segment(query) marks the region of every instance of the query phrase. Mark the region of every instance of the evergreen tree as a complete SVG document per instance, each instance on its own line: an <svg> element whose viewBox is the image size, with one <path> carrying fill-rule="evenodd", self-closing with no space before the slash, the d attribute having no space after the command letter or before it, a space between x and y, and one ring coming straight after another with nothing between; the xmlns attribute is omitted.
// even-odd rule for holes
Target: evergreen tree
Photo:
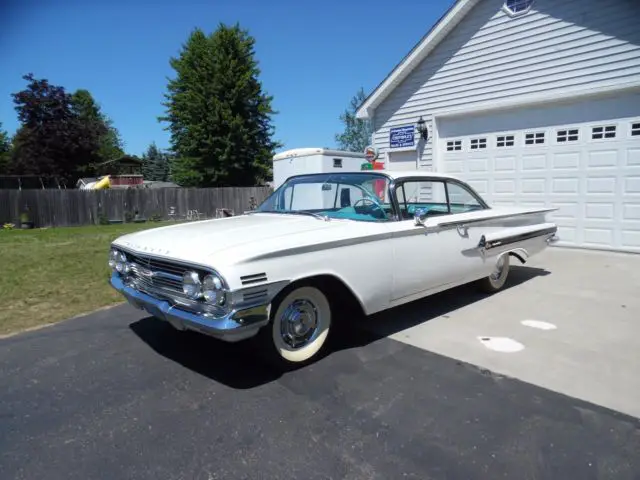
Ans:
<svg viewBox="0 0 640 480"><path fill-rule="evenodd" d="M340 115L340 119L344 125L344 131L336 135L335 138L339 148L346 151L363 152L366 147L371 144L372 127L369 121L356 118L356 111L366 98L365 91L361 88L352 99L348 108Z"/></svg>
<svg viewBox="0 0 640 480"><path fill-rule="evenodd" d="M113 125L112 121L107 115L102 112L100 107L95 100L89 91L84 89L80 89L73 93L71 99L74 110L83 122L94 125L99 129L104 132L100 139L99 157L102 162L122 157L125 154L123 150L123 144L118 131Z"/></svg>
<svg viewBox="0 0 640 480"><path fill-rule="evenodd" d="M170 63L177 75L169 82L165 99L166 115L158 120L169 123L172 149L177 158L172 162L172 176L177 183L186 186L243 186L254 185L270 179L273 154L278 145L272 138L271 116L275 113L271 106L272 98L264 93L258 77L260 73L254 54L255 39L237 25L229 27L221 24L215 32L208 36L199 28L192 32L177 58L171 58Z"/></svg>
<svg viewBox="0 0 640 480"><path fill-rule="evenodd" d="M169 177L169 161L168 156L159 150L154 141L147 149L142 158L143 163L142 170L143 176L145 180L158 181L167 181Z"/></svg>
<svg viewBox="0 0 640 480"><path fill-rule="evenodd" d="M11 143L7 132L3 130L1 121L0 123L0 174L4 174L8 173L10 164L11 147Z"/></svg>

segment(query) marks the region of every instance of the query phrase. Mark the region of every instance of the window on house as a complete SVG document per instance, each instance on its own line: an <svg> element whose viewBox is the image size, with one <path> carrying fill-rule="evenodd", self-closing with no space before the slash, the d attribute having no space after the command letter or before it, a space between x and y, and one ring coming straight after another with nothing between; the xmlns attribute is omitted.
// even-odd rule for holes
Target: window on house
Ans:
<svg viewBox="0 0 640 480"><path fill-rule="evenodd" d="M471 139L470 144L470 148L473 149L482 149L487 148L487 139L485 138L477 138L475 139Z"/></svg>
<svg viewBox="0 0 640 480"><path fill-rule="evenodd" d="M574 141L578 141L578 129L567 129L563 130L557 130L557 142L561 143Z"/></svg>
<svg viewBox="0 0 640 480"><path fill-rule="evenodd" d="M457 140L453 141L447 141L447 151L460 151L462 143L461 140Z"/></svg>
<svg viewBox="0 0 640 480"><path fill-rule="evenodd" d="M634 136L640 136L640 123L632 123L631 128L631 135Z"/></svg>
<svg viewBox="0 0 640 480"><path fill-rule="evenodd" d="M527 13L531 8L535 0L506 0L503 7L508 14L515 15L521 15Z"/></svg>
<svg viewBox="0 0 640 480"><path fill-rule="evenodd" d="M601 139L616 138L616 125L611 125L609 126L602 126L592 127L592 139Z"/></svg>
<svg viewBox="0 0 640 480"><path fill-rule="evenodd" d="M514 135L506 135L504 136L498 136L497 139L497 147L507 147L514 146Z"/></svg>
<svg viewBox="0 0 640 480"><path fill-rule="evenodd" d="M342 168L342 159L338 158L334 158L333 161L333 167L336 168Z"/></svg>
<svg viewBox="0 0 640 480"><path fill-rule="evenodd" d="M542 144L544 144L545 138L545 133L543 132L538 132L536 133L529 133L525 134L525 145Z"/></svg>

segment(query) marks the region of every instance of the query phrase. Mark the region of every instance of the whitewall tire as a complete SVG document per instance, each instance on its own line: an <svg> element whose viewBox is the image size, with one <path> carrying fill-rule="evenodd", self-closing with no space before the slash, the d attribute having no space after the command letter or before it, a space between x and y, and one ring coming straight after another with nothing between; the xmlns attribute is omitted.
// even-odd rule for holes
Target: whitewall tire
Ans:
<svg viewBox="0 0 640 480"><path fill-rule="evenodd" d="M503 254L497 259L495 268L491 275L480 281L480 285L482 290L487 293L493 293L502 289L507 279L510 268L510 258L509 254Z"/></svg>
<svg viewBox="0 0 640 480"><path fill-rule="evenodd" d="M271 318L269 324L262 329L260 337L269 356L276 364L293 366L305 364L313 360L326 344L332 322L332 314L330 301L321 290L313 286L305 285L293 289L284 294L281 299L271 306Z"/></svg>

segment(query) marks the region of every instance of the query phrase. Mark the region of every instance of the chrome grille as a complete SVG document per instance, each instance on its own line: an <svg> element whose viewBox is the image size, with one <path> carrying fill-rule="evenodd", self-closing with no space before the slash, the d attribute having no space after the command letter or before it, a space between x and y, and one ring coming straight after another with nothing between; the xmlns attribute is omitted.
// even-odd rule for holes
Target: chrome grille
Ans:
<svg viewBox="0 0 640 480"><path fill-rule="evenodd" d="M167 261L155 259L139 255L128 254L128 258L131 266L131 276L136 287L141 290L152 295L168 298L182 297L186 299L183 293L182 284L182 277L188 267Z"/></svg>

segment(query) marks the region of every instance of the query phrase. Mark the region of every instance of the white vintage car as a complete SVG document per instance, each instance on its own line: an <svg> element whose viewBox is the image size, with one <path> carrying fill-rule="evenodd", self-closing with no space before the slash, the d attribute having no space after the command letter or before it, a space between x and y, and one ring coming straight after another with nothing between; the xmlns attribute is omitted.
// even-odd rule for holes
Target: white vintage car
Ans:
<svg viewBox="0 0 640 480"><path fill-rule="evenodd" d="M123 236L114 241L109 256L112 286L123 294L130 303L180 330L194 330L231 343L255 336L269 358L285 366L305 364L318 356L345 308L354 306L366 316L475 280L490 293L504 286L512 259L524 262L556 239L557 226L544 220L550 209L515 207L490 208L470 186L455 177L427 172L361 171L357 172L310 174L291 177L255 210L238 216L164 226Z"/></svg>

